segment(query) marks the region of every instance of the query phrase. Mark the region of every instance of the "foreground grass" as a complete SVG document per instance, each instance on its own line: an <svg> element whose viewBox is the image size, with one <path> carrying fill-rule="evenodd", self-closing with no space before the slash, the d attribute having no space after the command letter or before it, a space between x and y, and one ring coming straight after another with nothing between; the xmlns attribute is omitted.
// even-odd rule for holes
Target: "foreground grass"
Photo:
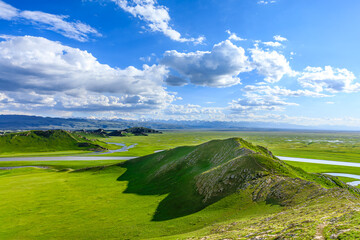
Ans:
<svg viewBox="0 0 360 240"><path fill-rule="evenodd" d="M122 165L114 165L123 161L98 161L0 162L0 166L48 166L50 169L26 168L0 171L0 239L159 239L200 239L205 236L211 239L219 239L230 238L247 239L253 236L261 236L265 239L273 239L273 236L295 236L299 239L312 239L318 230L319 226L325 225L327 237L332 233L337 234L343 229L352 229L345 233L349 235L346 239L352 239L359 234L358 224L360 217L355 209L359 209L358 203L354 203L348 200L335 197L331 200L324 198L309 205L307 201L295 208L286 208L261 202L254 202L250 192L245 192L232 194L198 212L166 220L154 221L159 205L169 195L164 193L154 194L147 194L129 191L130 184L125 176L132 173ZM291 165L301 167L310 172L340 172L357 174L358 168L291 162L287 162ZM133 174L144 174L137 168L133 168ZM217 151L213 146L208 151ZM173 213L167 212L170 217ZM352 179L342 179L348 181Z"/></svg>
<svg viewBox="0 0 360 240"><path fill-rule="evenodd" d="M325 228L329 238L332 232L336 234L345 229L353 229L342 234L347 239L356 239L359 233L358 227L360 215L352 210L357 206L350 206L345 199L328 200L324 199L312 205L305 204L295 208L288 209L264 203L254 203L251 198L251 194L233 194L198 212L186 216L164 221L153 221L153 217L160 202L166 198L168 194L158 195L143 195L124 193L128 186L128 181L116 180L125 173L126 169L116 165L119 161L55 161L53 162L1 162L0 166L8 166L39 165L52 167L48 169L26 168L0 172L0 239L190 239L201 239L205 236L209 239L248 239L252 236L261 236L265 239L271 239L280 233L289 236L297 236L297 239L312 239L319 226L325 223ZM309 166L303 165L302 167L319 171L332 172L331 165ZM105 168L101 167L82 170L93 166L109 166ZM81 169L73 172L69 169ZM345 172L352 169L341 169Z"/></svg>
<svg viewBox="0 0 360 240"><path fill-rule="evenodd" d="M0 176L0 235L1 239L109 239L113 238L122 239L134 239L155 238L194 231L216 223L231 219L239 219L276 212L280 210L279 206L252 203L248 197L236 194L222 200L201 211L191 215L166 221L151 221L159 202L167 195L141 195L123 193L127 186L127 182L117 180L126 170L118 166L113 166L105 169L74 172L56 171L52 169L45 169L27 168L10 170ZM58 169L64 167L71 168L89 167L93 163L66 162L67 167L60 163L49 164Z"/></svg>

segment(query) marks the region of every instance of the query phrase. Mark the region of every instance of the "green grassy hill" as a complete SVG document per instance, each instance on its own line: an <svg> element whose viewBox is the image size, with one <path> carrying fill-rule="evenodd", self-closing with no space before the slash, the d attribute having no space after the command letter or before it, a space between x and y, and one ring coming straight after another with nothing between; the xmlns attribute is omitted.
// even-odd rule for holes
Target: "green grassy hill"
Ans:
<svg viewBox="0 0 360 240"><path fill-rule="evenodd" d="M240 191L251 195L254 202L264 202L284 206L289 206L299 204L313 198L323 197L329 194L342 194L349 191L358 194L358 190L345 184L337 179L329 176L307 173L301 169L293 167L274 157L272 153L263 147L253 145L238 137L225 140L214 140L198 146L181 147L128 161L121 165L128 170L117 180L129 182L125 193L134 193L144 195L152 195L169 194L159 205L153 219L157 221L166 220L194 213L230 195Z"/></svg>
<svg viewBox="0 0 360 240"><path fill-rule="evenodd" d="M251 239L349 239L357 239L360 233L360 210L359 189L348 186L336 178L318 174L310 174L298 168L292 167L274 157L272 153L263 147L255 146L239 138L232 138L224 140L215 140L196 146L181 147L119 163L110 162L41 162L41 166L50 166L50 169L28 168L0 171L0 239L7 239ZM0 162L0 166L12 166L16 165L37 166L38 162Z"/></svg>
<svg viewBox="0 0 360 240"><path fill-rule="evenodd" d="M109 133L108 136L123 136L121 137L128 136L148 136L148 134L162 134L162 132L153 129L142 127L133 127L131 128L130 128L122 130L116 130Z"/></svg>
<svg viewBox="0 0 360 240"><path fill-rule="evenodd" d="M105 150L105 149L91 141L87 139L76 134L73 134L67 131L61 130L49 130L47 131L29 131L18 133L11 133L0 136L0 154L25 153L48 152L64 151L77 150L85 150L89 151L100 150Z"/></svg>

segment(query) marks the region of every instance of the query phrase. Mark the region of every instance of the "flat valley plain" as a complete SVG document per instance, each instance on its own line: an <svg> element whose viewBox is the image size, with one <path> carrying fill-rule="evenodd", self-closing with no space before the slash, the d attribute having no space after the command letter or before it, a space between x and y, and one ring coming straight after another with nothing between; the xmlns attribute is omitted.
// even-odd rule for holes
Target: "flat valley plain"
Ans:
<svg viewBox="0 0 360 240"><path fill-rule="evenodd" d="M158 151L165 150L180 146L191 146L200 144L215 139L225 139L233 137L240 137L257 145L263 146L273 152L275 156L280 156L326 160L348 162L360 163L360 132L325 132L319 131L317 132L285 131L192 131L164 131L163 134L153 134L146 137L139 136L101 138L92 137L95 139L108 142L122 143L128 146L138 144L133 148L129 149L128 151L109 154L105 156L144 156ZM290 165L300 167L309 172L316 173L343 173L356 174L360 175L360 169L355 167L338 166L286 161ZM347 182L355 181L357 179L339 178Z"/></svg>
<svg viewBox="0 0 360 240"><path fill-rule="evenodd" d="M360 133L356 132L288 132L281 131L262 132L230 131L164 131L163 134L152 134L146 137L140 136L102 138L93 138L108 142L122 143L128 145L138 144L127 152L115 153L108 156L141 156L154 153L155 151L164 150L180 146L186 146L197 145L215 139L225 139L233 137L240 137L255 144L263 146L271 150L275 155L291 157L321 159L337 161L360 162Z"/></svg>
<svg viewBox="0 0 360 240"><path fill-rule="evenodd" d="M331 217L340 219L346 215L347 204L344 200L308 206L314 210L303 219L296 219L301 217L301 209L285 209L275 204L255 203L244 194L233 194L195 213L163 221L154 221L153 217L160 202L166 198L168 194L150 195L143 195L125 192L129 182L117 180L127 171L124 167L116 165L122 161L111 160L109 161L98 161L0 162L0 167L19 166L48 166L48 169L24 168L0 171L0 239L170 239L183 239L212 236L208 239L220 239L224 236L234 239L255 232L268 231L261 226L269 219L274 219L274 231L283 234L293 231L297 234L306 228L309 235L301 239L310 239L315 235L322 223L320 219L325 219L334 205L342 205L345 211ZM87 136L97 141L122 143L128 146L138 144L127 151L107 154L103 156L144 156L158 151L171 149L180 146L193 146L215 139L225 139L233 137L240 137L252 143L266 147L278 156L282 156L319 159L360 163L360 134L348 132L255 132L233 131L166 131L162 134L152 134L148 136L137 136L104 138L93 136ZM360 168L293 162L286 162L291 165L300 167L309 172L316 173L324 173L328 172L360 174ZM339 226L325 225L319 230L327 232L323 237L330 238L331 233L339 232L341 228L350 228L354 230L342 233L345 239L355 239L359 236L356 230L360 220L360 216L353 213L351 219L346 218ZM57 152L32 153L33 156L57 155ZM297 220L295 227L283 227ZM291 211L289 214L278 215L280 211ZM339 178L346 182L355 181L349 178ZM232 235L237 225L238 229L235 235ZM14 156L23 155L13 152ZM270 235L264 239L272 239ZM8 157L10 153L2 154Z"/></svg>

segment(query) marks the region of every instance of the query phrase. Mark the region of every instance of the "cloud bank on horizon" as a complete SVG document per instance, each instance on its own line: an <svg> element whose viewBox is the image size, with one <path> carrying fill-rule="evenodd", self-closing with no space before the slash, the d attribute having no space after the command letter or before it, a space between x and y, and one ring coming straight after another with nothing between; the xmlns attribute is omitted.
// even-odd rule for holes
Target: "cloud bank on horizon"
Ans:
<svg viewBox="0 0 360 240"><path fill-rule="evenodd" d="M113 11L113 15L120 14L123 18L130 14L137 23L133 26L122 25L118 31L133 30L133 34L139 34L139 39L146 38L147 33L139 33L138 29L143 27L150 32L157 32L167 37L169 42L164 47L156 44L161 35L151 35L155 49L150 44L151 57L138 56L138 59L148 59L148 64L124 61L119 64L116 56L123 56L122 52L114 51L114 47L103 45L112 33L111 28L117 24L107 22L105 27L97 30L83 21L69 21L77 18L76 12L71 18L62 14L36 10L21 10L27 7L19 1L17 8L0 0L0 23L2 27L0 46L0 114L34 114L52 116L67 116L100 118L201 120L282 122L306 125L318 125L322 124L356 126L360 123L360 116L354 116L353 112L337 115L331 110L344 98L353 99L360 90L360 83L357 79L356 74L339 62L338 66L332 66L325 61L296 61L302 53L293 48L293 40L275 31L271 38L258 39L227 28L221 30L222 37L207 37L208 45L197 45L204 42L203 32L198 33L199 38L185 37L173 27L169 13L177 10L160 4L154 0L111 0L104 6L93 1L84 1L82 5L92 4L94 11L104 8L111 12L114 2L122 11ZM52 31L70 39L66 44L43 34L43 30ZM34 26L29 32L16 34L12 31L5 31L11 26L21 32L22 26ZM269 1L257 1L254 6L264 7L277 5L281 2ZM138 43L142 45L132 44L119 48L127 55L130 47L135 48L143 46L143 42ZM97 46L107 54L99 58L94 55L100 55L96 48ZM328 115L323 109L320 117L316 111L318 107L329 110Z"/></svg>

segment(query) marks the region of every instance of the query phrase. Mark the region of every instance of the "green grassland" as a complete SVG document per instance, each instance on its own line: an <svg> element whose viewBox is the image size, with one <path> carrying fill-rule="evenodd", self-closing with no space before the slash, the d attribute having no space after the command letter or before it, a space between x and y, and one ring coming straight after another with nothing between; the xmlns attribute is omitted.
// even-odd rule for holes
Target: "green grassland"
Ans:
<svg viewBox="0 0 360 240"><path fill-rule="evenodd" d="M215 139L238 137L271 149L274 155L355 162L360 162L360 135L356 133L250 132L218 131L167 131L162 134L151 134L147 136L135 136L102 138L95 135L90 136L61 133L53 139L42 140L31 134L27 136L0 138L0 156L52 156L77 155L90 152L89 147L101 146L112 150L120 147L105 142L122 143L128 145L138 144L128 151L104 155L109 156L144 156L131 161L106 160L102 161L47 161L0 162L0 167L25 166L45 166L50 168L44 169L30 167L10 170L0 170L0 239L205 239L250 239L255 236L264 239L312 239L319 234L326 239L335 236L339 239L357 239L360 235L360 201L356 191L337 179L348 182L356 179L320 177L309 173L325 173L330 172L360 174L360 168L295 162L284 162L274 159L267 150L237 139L247 150L228 153L236 144L232 141L211 142L200 148L195 146ZM241 191L227 185L237 174L249 176L235 183L242 186ZM283 189L271 195L264 189ZM79 141L90 144L79 148ZM248 150L255 151L257 155L249 154ZM317 184L304 184L306 180ZM192 158L192 166L186 160ZM265 193L270 197L262 198ZM167 150L156 154L160 150Z"/></svg>
<svg viewBox="0 0 360 240"><path fill-rule="evenodd" d="M30 168L15 169L0 172L0 239L190 239L225 239L248 239L249 234L265 237L262 239L273 239L278 236L290 239L296 235L299 239L313 239L320 225L324 223L324 237L333 234L353 236L360 233L358 227L359 215L356 211L359 206L357 194L335 178L327 178L310 174L276 159L266 149L255 146L240 139L231 139L224 141L214 141L198 146L181 147L129 161L80 161L58 162L0 162L1 166L43 165L52 167L48 169ZM342 234L342 229L351 229ZM271 192L267 189L278 189ZM348 189L355 193L349 194Z"/></svg>
<svg viewBox="0 0 360 240"><path fill-rule="evenodd" d="M279 207L275 206L242 202L241 207L236 201L246 196L234 196L218 203L201 212L188 216L161 222L150 221L158 205L167 195L142 196L135 194L129 194L123 193L127 187L127 182L117 181L118 177L124 173L126 169L119 167L112 167L101 171L67 172L55 172L51 170L25 169L12 170L10 174L0 176L0 208L2 213L0 217L0 233L1 239L109 239L113 238L122 239L140 239L172 235L196 230L215 223L230 219L260 215L278 211Z"/></svg>
<svg viewBox="0 0 360 240"><path fill-rule="evenodd" d="M293 157L321 159L339 161L360 162L360 133L338 133L334 132L330 133L321 132L315 133L293 132L262 132L228 131L166 131L162 134L151 134L147 136L112 137L105 140L107 142L123 143L129 146L137 143L137 146L126 152L114 153L108 156L142 156L153 153L154 151L170 149L179 146L191 146L203 143L215 139L224 139L232 137L240 137L246 140L271 149L275 155Z"/></svg>
<svg viewBox="0 0 360 240"><path fill-rule="evenodd" d="M256 144L269 148L275 155L293 157L318 159L338 161L360 162L360 133L342 132L318 132L314 133L308 132L257 132L235 131L164 131L163 134L151 134L148 136L113 137L106 139L106 142L114 142L126 144L128 146L138 144L133 148L129 149L129 151L110 154L106 156L142 156L154 153L154 151L169 149L180 146L192 146L206 142L215 139L225 139L231 137L241 137ZM288 162L288 164L304 168L307 172L318 173L334 172L341 173L360 174L360 169L355 167L348 167L306 163Z"/></svg>
<svg viewBox="0 0 360 240"><path fill-rule="evenodd" d="M27 132L0 136L0 157L23 156L52 156L75 155L85 153L89 153L88 149L94 149L100 146L107 149L113 150L121 147L111 144L106 144L106 142L122 143L128 145L138 144L128 151L109 154L108 156L142 156L154 153L154 151L165 150L180 146L192 146L216 139L224 139L232 137L240 137L259 145L272 149L275 155L293 157L321 159L339 161L360 162L360 133L355 133L319 132L315 133L305 132L257 132L235 131L166 131L162 134L149 134L149 136L138 136L116 137L105 138L95 134L75 133L70 133L63 131L59 131L54 136L45 138L32 133L27 136ZM80 142L87 143L90 145L83 147L79 146Z"/></svg>
<svg viewBox="0 0 360 240"><path fill-rule="evenodd" d="M252 231L254 233L271 229L269 228L262 229L260 223L265 224L267 218L273 218L277 222L270 227L277 228L278 232L282 231L281 225L289 225L297 220L300 224L296 228L305 229L311 233L315 232L319 218L327 215L336 203L333 202L327 206L320 203L316 205L304 216L300 209L294 212L278 215L283 208L279 206L263 203L253 203L246 194L234 194L194 214L165 221L151 221L158 205L167 196L166 194L157 196L152 195L146 196L135 194L124 193L127 187L127 182L116 181L118 177L124 173L126 169L114 166L98 171L67 172L32 168L11 170L7 175L0 175L0 233L1 239L151 239L186 239L190 238L199 239L204 236L212 236L212 239L224 239L226 235L240 236L239 232L235 233L231 228L236 228L245 236ZM341 199L336 204L346 204L345 200ZM84 167L90 166L84 162ZM285 230L291 232L294 228ZM310 237L302 239L313 239Z"/></svg>

